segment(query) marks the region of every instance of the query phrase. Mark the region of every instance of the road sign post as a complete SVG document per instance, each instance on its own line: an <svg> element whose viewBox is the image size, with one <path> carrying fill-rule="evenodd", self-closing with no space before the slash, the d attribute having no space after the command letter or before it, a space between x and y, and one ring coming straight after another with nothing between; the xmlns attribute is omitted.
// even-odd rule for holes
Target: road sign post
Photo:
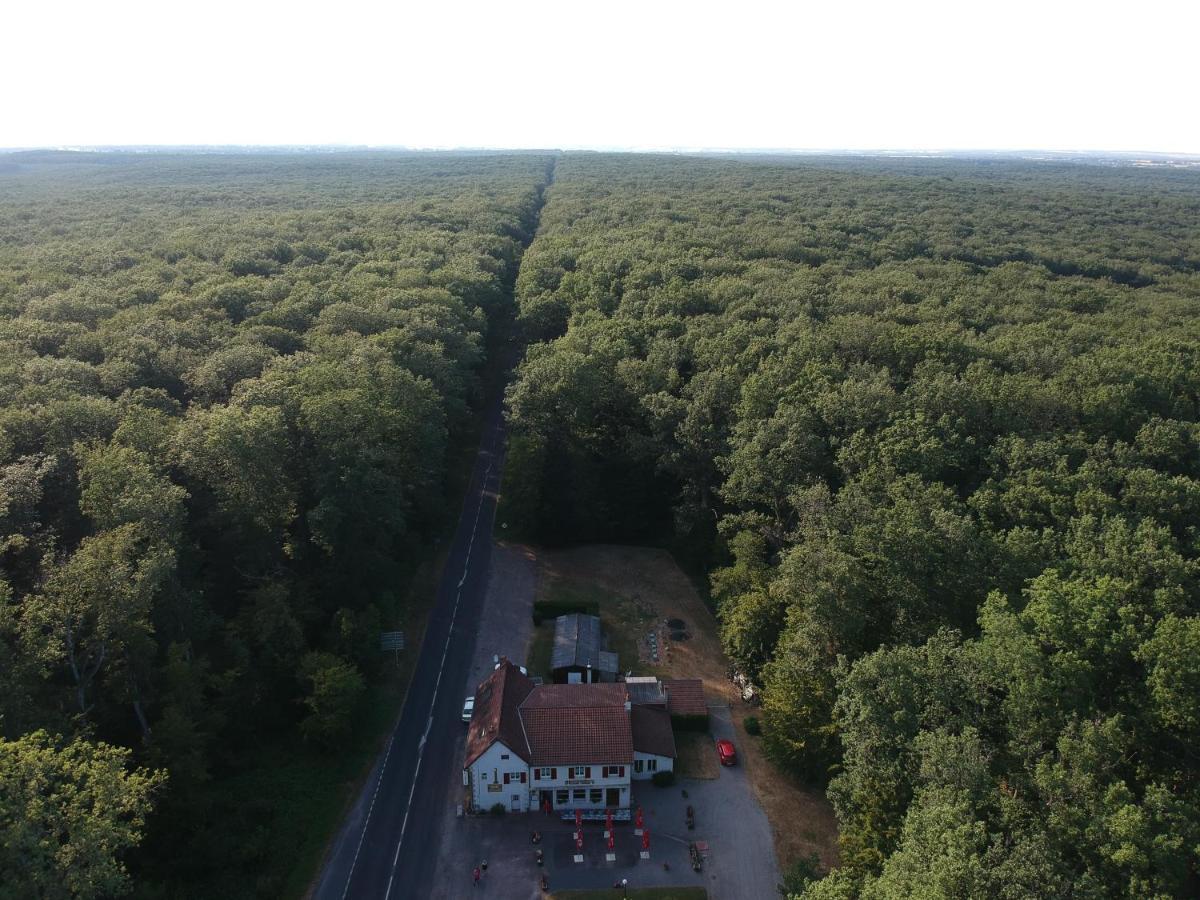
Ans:
<svg viewBox="0 0 1200 900"><path fill-rule="evenodd" d="M381 632L380 647L382 652L392 651L395 655L395 659L397 666L399 659L399 652L405 648L404 632L400 631L392 632Z"/></svg>

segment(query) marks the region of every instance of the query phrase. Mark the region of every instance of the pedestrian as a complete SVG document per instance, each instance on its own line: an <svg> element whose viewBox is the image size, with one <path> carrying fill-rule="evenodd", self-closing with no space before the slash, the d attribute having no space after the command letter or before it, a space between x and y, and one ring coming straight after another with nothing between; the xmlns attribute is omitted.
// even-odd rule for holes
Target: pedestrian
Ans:
<svg viewBox="0 0 1200 900"><path fill-rule="evenodd" d="M484 859L481 864L481 867L484 874L486 874L488 864L486 859Z"/></svg>
<svg viewBox="0 0 1200 900"><path fill-rule="evenodd" d="M477 887L481 876L481 872L479 866L475 866L473 870L473 887Z"/></svg>

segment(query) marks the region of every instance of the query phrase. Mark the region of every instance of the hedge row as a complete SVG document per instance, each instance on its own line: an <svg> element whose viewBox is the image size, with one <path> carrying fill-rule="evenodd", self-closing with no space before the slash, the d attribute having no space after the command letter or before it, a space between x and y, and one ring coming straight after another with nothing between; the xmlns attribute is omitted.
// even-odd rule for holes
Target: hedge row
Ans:
<svg viewBox="0 0 1200 900"><path fill-rule="evenodd" d="M532 615L534 626L539 625L546 620L551 620L563 615L578 613L599 616L599 605L596 601L573 600L546 600L533 603Z"/></svg>

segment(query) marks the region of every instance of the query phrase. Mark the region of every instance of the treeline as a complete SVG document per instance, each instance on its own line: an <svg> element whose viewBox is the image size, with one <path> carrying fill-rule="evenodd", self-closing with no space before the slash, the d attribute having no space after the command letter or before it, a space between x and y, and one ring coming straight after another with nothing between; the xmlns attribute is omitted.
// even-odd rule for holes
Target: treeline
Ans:
<svg viewBox="0 0 1200 900"><path fill-rule="evenodd" d="M1200 180L1194 172L1007 162L565 157L517 283L521 320L532 343L509 394L512 434L505 489L508 521L543 539L672 540L708 565L727 652L764 690L764 741L781 766L827 786L841 825L841 867L803 890L804 897L1188 897L1200 891L1200 581Z"/></svg>
<svg viewBox="0 0 1200 900"><path fill-rule="evenodd" d="M14 154L0 179L0 801L0 897L111 896L137 886L140 896L280 896L302 822L285 822L248 774L265 747L305 744L339 753L365 686L379 665L379 632L395 625L413 571L446 522L448 454L469 432L490 319L504 315L522 249L529 239L551 160L545 156L389 155L217 156Z"/></svg>

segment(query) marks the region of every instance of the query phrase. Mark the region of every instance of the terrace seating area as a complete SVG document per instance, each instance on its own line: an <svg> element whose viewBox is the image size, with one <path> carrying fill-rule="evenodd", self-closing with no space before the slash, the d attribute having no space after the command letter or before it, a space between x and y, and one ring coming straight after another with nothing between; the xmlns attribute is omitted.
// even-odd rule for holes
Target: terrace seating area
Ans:
<svg viewBox="0 0 1200 900"><path fill-rule="evenodd" d="M581 814L582 820L586 822L607 822L607 811L602 809L582 809ZM611 811L614 822L628 823L633 819L629 808L616 808ZM575 822L575 810L565 810L560 810L560 818L564 821Z"/></svg>

